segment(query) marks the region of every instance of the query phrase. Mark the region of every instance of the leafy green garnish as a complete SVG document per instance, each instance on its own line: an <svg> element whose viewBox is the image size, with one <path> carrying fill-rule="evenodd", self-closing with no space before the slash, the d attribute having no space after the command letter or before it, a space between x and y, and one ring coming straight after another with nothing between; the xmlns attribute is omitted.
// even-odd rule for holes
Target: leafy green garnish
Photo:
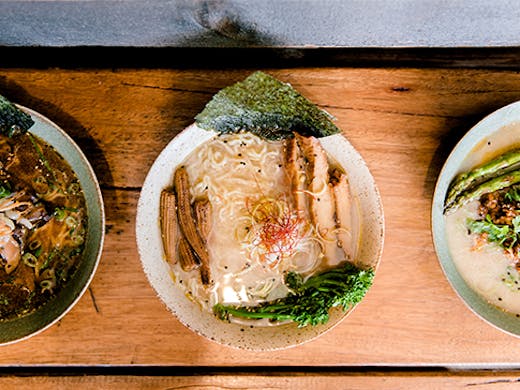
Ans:
<svg viewBox="0 0 520 390"><path fill-rule="evenodd" d="M520 187L518 186L511 186L504 195L504 199L508 202L512 203L513 202L520 202Z"/></svg>
<svg viewBox="0 0 520 390"><path fill-rule="evenodd" d="M7 181L3 183L0 183L0 199L6 198L12 194L12 192L10 188L10 185Z"/></svg>
<svg viewBox="0 0 520 390"><path fill-rule="evenodd" d="M495 243L500 246L506 248L511 248L520 238L520 216L517 216L512 219L512 225L502 224L504 225L494 224L489 214L482 220L478 220L468 219L467 226L471 233L482 234L486 234L486 239L490 242Z"/></svg>
<svg viewBox="0 0 520 390"><path fill-rule="evenodd" d="M262 72L255 72L244 80L219 91L206 106L203 111L195 117L197 125L203 129L215 131L219 133L233 133L241 131L249 131L268 140L282 139L292 135L292 131L321 138L341 132L332 122L332 116L319 108L300 94L289 85L280 81L269 75Z"/></svg>
<svg viewBox="0 0 520 390"><path fill-rule="evenodd" d="M300 327L325 323L329 320L329 310L333 307L341 307L346 311L361 301L372 284L375 272L371 269L363 270L348 263L343 266L311 277L305 283L299 274L291 272L286 275L285 283L290 288L289 296L255 306L229 306L218 304L214 306L214 312L219 319L227 320L230 316L253 319L266 318L275 321L291 320L297 323Z"/></svg>
<svg viewBox="0 0 520 390"><path fill-rule="evenodd" d="M0 95L0 133L10 137L16 136L25 133L34 123L30 115L22 111L4 97Z"/></svg>

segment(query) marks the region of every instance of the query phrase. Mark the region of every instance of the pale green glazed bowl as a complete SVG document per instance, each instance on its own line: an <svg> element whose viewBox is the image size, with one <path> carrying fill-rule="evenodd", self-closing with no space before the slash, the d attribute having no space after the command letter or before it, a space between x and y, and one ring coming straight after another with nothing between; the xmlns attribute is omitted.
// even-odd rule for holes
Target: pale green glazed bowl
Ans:
<svg viewBox="0 0 520 390"><path fill-rule="evenodd" d="M466 161L471 154L480 153L492 153L496 145L487 141L491 136L500 138L500 133L508 126L520 125L520 102L516 102L502 108L490 114L474 126L459 142L452 151L444 165L439 176L434 193L431 218L433 239L436 252L442 268L449 282L457 294L474 313L493 326L511 335L520 336L520 319L514 314L508 313L489 303L471 288L462 277L454 263L447 243L445 217L443 213L444 202L449 184L458 173L467 169ZM518 144L520 139L508 139L509 144Z"/></svg>
<svg viewBox="0 0 520 390"><path fill-rule="evenodd" d="M68 162L77 175L85 195L88 215L88 227L85 251L83 258L78 270L62 291L53 299L35 311L28 315L8 321L0 321L0 346L24 340L41 332L60 320L78 301L87 288L97 268L103 247L105 218L102 195L95 175L87 159L77 145L63 130L46 118L34 111L20 106L20 108L30 114L35 123L31 128L30 132L44 140L55 148Z"/></svg>

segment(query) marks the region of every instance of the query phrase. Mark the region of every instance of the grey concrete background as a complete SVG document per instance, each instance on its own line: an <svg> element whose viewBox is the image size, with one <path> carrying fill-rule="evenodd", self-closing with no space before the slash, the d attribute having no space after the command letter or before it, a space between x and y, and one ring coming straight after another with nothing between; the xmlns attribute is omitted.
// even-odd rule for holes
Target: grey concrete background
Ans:
<svg viewBox="0 0 520 390"><path fill-rule="evenodd" d="M47 47L80 46L193 47L347 47L509 47L520 46L520 0L273 0L191 0L57 0L51 1L17 0L0 0L0 46L43 46Z"/></svg>

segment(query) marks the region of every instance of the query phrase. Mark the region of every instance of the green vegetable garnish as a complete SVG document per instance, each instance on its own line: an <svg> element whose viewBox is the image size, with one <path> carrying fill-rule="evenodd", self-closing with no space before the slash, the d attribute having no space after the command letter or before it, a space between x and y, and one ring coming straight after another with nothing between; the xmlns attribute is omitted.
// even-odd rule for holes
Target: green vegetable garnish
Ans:
<svg viewBox="0 0 520 390"><path fill-rule="evenodd" d="M0 183L0 199L6 198L6 197L10 196L12 192L10 188L10 186L8 182L3 182L5 183Z"/></svg>
<svg viewBox="0 0 520 390"><path fill-rule="evenodd" d="M449 211L453 211L467 203L477 199L483 195L504 189L520 182L520 169L516 169L516 170L502 174L502 175L494 177L459 194L457 198L450 205L445 207L445 214Z"/></svg>
<svg viewBox="0 0 520 390"><path fill-rule="evenodd" d="M484 193L492 192L519 182L520 174L518 170L520 167L520 149L515 149L504 153L468 171L458 174L450 184L444 205L444 213L454 211L461 206L466 203L477 198Z"/></svg>
<svg viewBox="0 0 520 390"><path fill-rule="evenodd" d="M242 131L249 131L267 140L276 140L285 138L296 132L308 136L323 137L341 132L332 122L332 116L319 108L300 94L289 85L280 81L269 75L262 72L255 72L244 80L219 91L206 106L203 111L196 116L196 122L199 127L221 133L232 133Z"/></svg>
<svg viewBox="0 0 520 390"><path fill-rule="evenodd" d="M507 191L504 196L505 200L510 203L515 202L520 202L520 186L511 186Z"/></svg>
<svg viewBox="0 0 520 390"><path fill-rule="evenodd" d="M25 133L34 123L30 115L22 111L4 97L0 95L0 133L10 137L16 136Z"/></svg>
<svg viewBox="0 0 520 390"><path fill-rule="evenodd" d="M290 294L286 297L256 306L229 306L218 304L214 306L214 312L220 319L227 320L230 316L253 319L266 318L275 321L291 320L298 323L299 327L322 324L327 322L329 318L329 310L333 307L341 307L346 311L361 301L372 284L374 276L374 270L370 269L365 270L359 269L352 264L346 263L345 265L311 277L305 283L299 274L291 272L286 275L285 283L291 290Z"/></svg>
<svg viewBox="0 0 520 390"><path fill-rule="evenodd" d="M520 238L520 216L517 216L512 219L512 225L502 224L504 225L494 224L489 214L482 220L478 220L468 219L467 226L471 233L482 234L486 234L487 241L494 243L506 249L511 248Z"/></svg>

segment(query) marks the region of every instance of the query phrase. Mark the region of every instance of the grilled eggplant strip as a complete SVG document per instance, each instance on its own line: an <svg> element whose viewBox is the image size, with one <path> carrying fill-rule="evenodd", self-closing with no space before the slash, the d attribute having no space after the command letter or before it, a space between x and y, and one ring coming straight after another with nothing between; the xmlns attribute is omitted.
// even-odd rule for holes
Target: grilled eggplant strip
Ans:
<svg viewBox="0 0 520 390"><path fill-rule="evenodd" d="M210 233L211 227L211 204L207 198L200 198L194 201L193 207L196 223L197 228L205 244L207 244L208 237ZM209 262L202 258L201 259L200 270L201 280L204 285L210 284L211 278Z"/></svg>
<svg viewBox="0 0 520 390"><path fill-rule="evenodd" d="M339 245L345 254L347 260L352 262L355 257L355 244L353 234L354 230L354 221L352 213L352 200L349 188L349 184L346 175L342 173L338 170L334 170L331 176L331 180L332 188L334 193L337 225L337 233Z"/></svg>
<svg viewBox="0 0 520 390"><path fill-rule="evenodd" d="M176 256L177 242L180 235L177 218L177 213L176 198L174 193L168 190L164 190L161 192L160 203L161 227L162 238L166 259L169 263L174 264L177 262Z"/></svg>
<svg viewBox="0 0 520 390"><path fill-rule="evenodd" d="M318 139L314 137L306 137L296 134L296 138L299 146L307 163L307 185L311 195L310 200L310 204L311 218L318 231L319 235L324 238L324 254L327 261L332 263L338 256L340 250L337 244L337 238L335 232L336 226L334 193L329 182L329 165L326 152L321 145Z"/></svg>
<svg viewBox="0 0 520 390"><path fill-rule="evenodd" d="M287 140L285 151L285 161L293 196L294 207L300 217L307 219L309 219L309 208L308 195L305 193L306 189L306 180L305 162L301 151L295 138L294 137Z"/></svg>
<svg viewBox="0 0 520 390"><path fill-rule="evenodd" d="M199 267L199 262L189 243L185 237L181 236L178 243L178 252L179 262L183 270L187 272L191 271Z"/></svg>
<svg viewBox="0 0 520 390"><path fill-rule="evenodd" d="M209 263L209 257L205 243L196 226L191 204L191 200L189 178L186 170L184 167L180 167L175 171L174 180L174 187L177 200L177 213L180 229L189 244L193 250L200 263Z"/></svg>

